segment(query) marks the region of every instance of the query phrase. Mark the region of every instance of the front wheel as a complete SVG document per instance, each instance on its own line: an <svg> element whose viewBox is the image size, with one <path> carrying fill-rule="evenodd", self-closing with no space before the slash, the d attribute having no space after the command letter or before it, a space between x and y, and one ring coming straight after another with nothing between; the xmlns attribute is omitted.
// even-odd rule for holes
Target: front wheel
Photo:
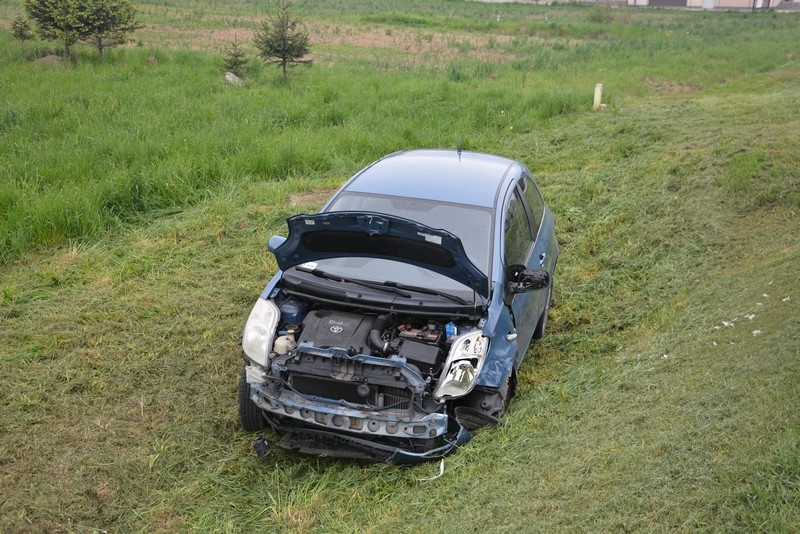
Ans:
<svg viewBox="0 0 800 534"><path fill-rule="evenodd" d="M239 417L242 428L248 432L256 432L261 431L267 428L267 424L264 418L261 409L250 399L251 391L250 385L246 379L246 371L243 364L238 390L238 399Z"/></svg>
<svg viewBox="0 0 800 534"><path fill-rule="evenodd" d="M484 426L495 426L499 424L502 416L505 412L511 399L515 393L516 383L516 376L513 369L498 390L486 390L476 389L466 397L463 404L455 409L456 419L469 430L475 430Z"/></svg>

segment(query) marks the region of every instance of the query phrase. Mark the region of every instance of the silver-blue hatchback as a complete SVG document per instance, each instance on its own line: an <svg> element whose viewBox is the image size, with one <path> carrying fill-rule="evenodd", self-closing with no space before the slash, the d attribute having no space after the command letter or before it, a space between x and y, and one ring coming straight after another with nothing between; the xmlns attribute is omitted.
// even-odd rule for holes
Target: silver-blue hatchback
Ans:
<svg viewBox="0 0 800 534"><path fill-rule="evenodd" d="M257 432L270 427L282 436L279 446L313 454L409 464L443 457L470 439L470 430L498 422L515 390L517 371L530 343L545 334L558 251L553 216L525 165L499 156L456 150L417 150L393 153L364 168L346 183L317 214L288 218L288 237L273 236L268 243L280 269L260 295L241 334L244 362L239 388L239 415L244 430Z"/></svg>

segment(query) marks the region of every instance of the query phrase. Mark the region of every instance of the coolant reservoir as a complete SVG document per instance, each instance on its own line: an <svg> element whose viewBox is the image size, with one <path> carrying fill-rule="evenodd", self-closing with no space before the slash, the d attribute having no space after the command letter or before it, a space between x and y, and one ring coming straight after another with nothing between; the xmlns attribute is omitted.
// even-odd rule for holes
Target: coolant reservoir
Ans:
<svg viewBox="0 0 800 534"><path fill-rule="evenodd" d="M275 340L273 347L274 352L280 355L285 354L291 350L293 350L297 345L296 341L293 335L287 334L279 337Z"/></svg>

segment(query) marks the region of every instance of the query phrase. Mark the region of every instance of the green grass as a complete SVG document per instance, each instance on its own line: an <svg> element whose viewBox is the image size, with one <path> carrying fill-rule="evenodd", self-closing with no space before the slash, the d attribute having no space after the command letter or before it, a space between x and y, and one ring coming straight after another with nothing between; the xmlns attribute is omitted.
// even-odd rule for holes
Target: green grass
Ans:
<svg viewBox="0 0 800 534"><path fill-rule="evenodd" d="M580 6L551 7L450 2L406 3L366 1L303 3L313 26L344 37L366 27L382 27L387 38L422 30L408 50L332 42L312 67L296 70L283 85L278 70L253 63L243 89L221 82L221 57L190 47L177 51L146 42L135 48L111 50L102 66L90 48L76 47L76 62L52 68L27 62L48 44L16 44L0 31L0 356L0 524L9 532L253 532L450 532L659 531L790 532L800 530L800 399L800 274L800 137L800 70L795 17L766 14L614 10L611 22ZM439 471L439 464L402 468L317 459L278 451L265 461L258 460L237 420L238 334L254 300L276 267L264 244L271 234L285 232L285 217L317 209L330 192L364 164L398 148L457 145L519 158L533 170L556 216L561 250L549 335L532 349L520 372L518 393L501 427L481 431ZM259 18L263 4L182 1L141 4L150 24L222 29L226 20ZM590 112L593 84L604 83L608 111ZM0 2L0 20L10 20L20 4Z"/></svg>
<svg viewBox="0 0 800 534"><path fill-rule="evenodd" d="M710 19L708 14L626 13L625 24L589 24L585 8L548 8L548 20L577 20L558 36L527 29L542 16L528 7L527 18L515 12L514 26L489 34L472 30L442 38L445 48L423 37L406 51L328 45L323 58L337 67L300 70L291 86L279 84L273 70L253 61L245 89L228 88L219 75L223 58L201 52L164 52L149 46L109 52L109 65L98 65L93 49L79 47L74 64L54 68L26 67L24 59L52 51L36 43L19 46L5 33L2 69L10 93L0 110L2 174L7 178L0 189L0 261L8 261L35 246L88 237L154 210L177 209L194 204L220 184L245 178L270 179L312 174L341 175L399 146L454 146L461 142L487 150L503 147L509 134L532 133L547 119L588 110L595 82L606 84L606 102L614 106L634 97L716 90L732 80L741 80L780 68L797 54L793 18L724 13ZM758 197L781 195L767 183ZM740 178L733 169L727 182L735 189ZM147 56L161 57L159 65L147 65ZM198 6L176 3L175 10L194 9ZM219 11L221 6L209 3L210 15ZM249 4L234 5L246 15ZM729 43L732 34L737 36L736 47ZM751 31L737 31L737 23ZM403 15L418 20L422 14ZM214 27L225 28L223 19Z"/></svg>

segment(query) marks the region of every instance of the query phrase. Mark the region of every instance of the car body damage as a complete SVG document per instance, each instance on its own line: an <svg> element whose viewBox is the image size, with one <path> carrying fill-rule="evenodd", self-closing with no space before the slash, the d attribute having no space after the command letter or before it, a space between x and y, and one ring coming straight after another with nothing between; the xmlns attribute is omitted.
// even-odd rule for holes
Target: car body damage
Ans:
<svg viewBox="0 0 800 534"><path fill-rule="evenodd" d="M281 269L263 291L252 310L241 337L245 362L239 389L239 415L245 430L257 431L270 427L281 436L280 446L310 454L407 464L444 457L467 442L475 428L497 423L514 391L516 371L532 338L543 334L558 249L552 229L552 214L543 206L538 222L524 199L524 187L536 187L523 166L506 158L453 151L416 151L388 156L350 179L318 215L298 215L288 220L288 237L273 237L268 244ZM417 164L441 176L467 166L480 168L475 188L493 191L491 198L465 204L463 195L435 193L438 198L398 196L395 185L375 179ZM504 257L509 209L517 218L526 209L526 227L516 231L528 234L526 257L536 264L509 264ZM427 181L415 172L405 182ZM452 213L473 219L460 222ZM534 250L538 235L542 252Z"/></svg>
<svg viewBox="0 0 800 534"><path fill-rule="evenodd" d="M455 424L431 394L431 380L440 373L445 361L442 348L444 332L435 323L413 324L406 319L390 315L371 316L327 309L309 311L303 321L298 343L288 342L285 354L274 354L268 371L256 365L247 366L247 377L256 405L264 411L270 423L280 431L327 438L332 455L389 461L393 455L397 461L405 456L440 455L468 439L467 429ZM341 433L333 437L320 429L328 429L367 436L372 440L363 452L358 440L344 439ZM306 422L322 428L313 432L302 432ZM339 450L336 442L348 444L353 450ZM317 440L316 448L321 449L321 440ZM385 441L385 447L373 447Z"/></svg>

